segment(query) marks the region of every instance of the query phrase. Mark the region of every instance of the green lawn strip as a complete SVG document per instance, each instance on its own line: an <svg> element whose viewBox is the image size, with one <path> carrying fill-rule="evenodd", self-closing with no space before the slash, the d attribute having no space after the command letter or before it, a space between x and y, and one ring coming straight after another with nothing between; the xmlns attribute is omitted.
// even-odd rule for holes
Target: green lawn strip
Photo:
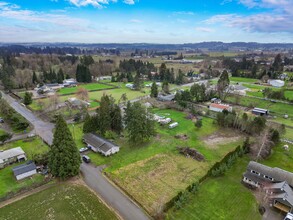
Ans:
<svg viewBox="0 0 293 220"><path fill-rule="evenodd" d="M0 147L1 150L5 150L17 147L21 147L24 151L25 152L28 159L32 159L33 155L40 154L48 151L49 149L49 147L45 144L44 144L40 138L36 137L35 138L23 140L14 141L14 142L7 143L1 146Z"/></svg>
<svg viewBox="0 0 293 220"><path fill-rule="evenodd" d="M292 144L282 143L277 144L272 150L272 152L271 156L267 159L260 162L271 167L278 167L282 169L286 170L290 172L293 172L293 162L292 164L293 158L293 146ZM288 151L284 149L283 148L284 144L289 145L289 149Z"/></svg>
<svg viewBox="0 0 293 220"><path fill-rule="evenodd" d="M0 135L3 135L7 133L2 129L0 129Z"/></svg>
<svg viewBox="0 0 293 220"><path fill-rule="evenodd" d="M250 83L254 83L258 81L258 79L247 78L239 77L230 77L230 79L229 77L230 81L237 82Z"/></svg>
<svg viewBox="0 0 293 220"><path fill-rule="evenodd" d="M113 220L117 218L114 213L107 208L96 196L86 188L82 186L66 184L64 184L55 186L30 196L4 207L0 211L0 219L12 219L16 220L21 219L60 219L64 220L79 219Z"/></svg>
<svg viewBox="0 0 293 220"><path fill-rule="evenodd" d="M250 97L241 97L239 105L250 107L255 107L267 109L274 115L275 114L280 116L286 114L287 114L292 117L293 117L293 109L292 105L283 103L274 103L268 100L261 100L256 98ZM227 96L226 100L231 102L235 102L235 97L231 96Z"/></svg>
<svg viewBox="0 0 293 220"><path fill-rule="evenodd" d="M58 92L60 95L65 95L72 94L76 92L77 92L78 88L84 88L88 90L89 91L97 90L110 89L114 87L109 85L98 83L89 83L91 84L86 84L75 87L65 88L60 89Z"/></svg>
<svg viewBox="0 0 293 220"><path fill-rule="evenodd" d="M14 164L0 170L0 198L5 196L8 192L9 193L13 192L14 193L21 189L31 186L33 184L40 183L44 180L44 176L40 174L37 174L29 178L19 181L16 180L13 174L12 168L21 164ZM1 210L0 212L1 214Z"/></svg>
<svg viewBox="0 0 293 220"><path fill-rule="evenodd" d="M195 195L191 194L190 193L188 202L184 205L182 209L175 211L172 208L168 213L167 219L179 219L183 220L196 219L208 219L215 220L219 219L232 220L236 219L240 220L253 219L255 220L262 219L258 211L258 205L251 191L241 184L242 174L246 169L249 159L246 157L243 158L239 158L234 166L229 170L228 170L224 176L216 178L209 178L200 185L199 190Z"/></svg>

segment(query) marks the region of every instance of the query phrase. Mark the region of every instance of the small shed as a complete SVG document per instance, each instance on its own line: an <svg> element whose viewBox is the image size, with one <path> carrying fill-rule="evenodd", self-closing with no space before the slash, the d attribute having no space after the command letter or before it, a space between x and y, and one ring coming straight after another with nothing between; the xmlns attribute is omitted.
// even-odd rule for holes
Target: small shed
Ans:
<svg viewBox="0 0 293 220"><path fill-rule="evenodd" d="M255 108L252 110L252 114L263 116L270 114L268 113L270 112L266 109L259 108Z"/></svg>
<svg viewBox="0 0 293 220"><path fill-rule="evenodd" d="M14 167L12 170L16 179L19 180L21 180L34 175L37 173L36 168L36 167L35 163L31 162L24 164Z"/></svg>

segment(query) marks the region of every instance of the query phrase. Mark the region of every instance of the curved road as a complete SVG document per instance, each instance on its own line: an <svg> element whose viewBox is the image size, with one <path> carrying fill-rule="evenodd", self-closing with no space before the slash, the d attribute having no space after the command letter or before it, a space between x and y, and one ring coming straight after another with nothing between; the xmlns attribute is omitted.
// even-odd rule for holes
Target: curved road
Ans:
<svg viewBox="0 0 293 220"><path fill-rule="evenodd" d="M148 215L127 196L114 186L108 180L102 173L102 167L96 168L88 164L82 163L80 168L85 180L86 184L101 196L104 201L111 207L118 212L121 217L126 220L145 220L149 219ZM28 120L35 128L35 133L41 137L44 141L51 145L53 141L53 132L54 124L44 121L36 116L29 110L21 105L14 99L10 96L2 92L2 97L10 104L12 108Z"/></svg>

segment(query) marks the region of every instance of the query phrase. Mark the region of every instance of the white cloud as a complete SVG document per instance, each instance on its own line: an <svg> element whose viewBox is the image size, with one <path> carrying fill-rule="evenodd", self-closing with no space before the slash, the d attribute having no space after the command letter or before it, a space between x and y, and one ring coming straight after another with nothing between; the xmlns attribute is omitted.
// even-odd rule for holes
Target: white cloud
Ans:
<svg viewBox="0 0 293 220"><path fill-rule="evenodd" d="M214 29L209 28L205 27L196 27L196 29L195 27L196 31L200 32L204 32L209 33L214 32Z"/></svg>
<svg viewBox="0 0 293 220"><path fill-rule="evenodd" d="M123 2L126 4L130 5L134 5L135 4L135 0L124 0Z"/></svg>
<svg viewBox="0 0 293 220"><path fill-rule="evenodd" d="M137 19L131 19L130 22L133 23L142 23L144 21Z"/></svg>
<svg viewBox="0 0 293 220"><path fill-rule="evenodd" d="M195 15L195 13L191 11L177 11L172 13L175 15Z"/></svg>
<svg viewBox="0 0 293 220"><path fill-rule="evenodd" d="M69 2L78 7L87 6L91 5L92 6L98 8L104 8L104 7L112 2L117 2L117 0L69 0ZM130 5L134 5L136 1L137 0L123 0L124 3Z"/></svg>

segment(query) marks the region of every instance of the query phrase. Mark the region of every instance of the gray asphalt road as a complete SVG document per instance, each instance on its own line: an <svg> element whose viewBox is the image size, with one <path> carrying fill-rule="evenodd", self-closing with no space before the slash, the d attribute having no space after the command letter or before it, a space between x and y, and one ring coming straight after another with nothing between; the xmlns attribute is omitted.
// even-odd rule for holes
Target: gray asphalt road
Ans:
<svg viewBox="0 0 293 220"><path fill-rule="evenodd" d="M107 204L115 209L123 219L128 220L145 220L149 219L148 215L144 213L142 209L135 204L126 196L115 187L103 176L101 167L94 167L88 164L82 163L81 167L81 171L84 177L84 179L88 186L98 193Z"/></svg>
<svg viewBox="0 0 293 220"><path fill-rule="evenodd" d="M29 110L25 107L24 107L14 99L10 96L6 94L2 93L2 97L10 104L12 108L29 121L34 127L34 132L41 137L44 141L50 145L52 144L53 136L53 131L54 126L52 123L46 122L40 119L36 116Z"/></svg>
<svg viewBox="0 0 293 220"><path fill-rule="evenodd" d="M149 219L142 209L133 203L127 196L122 193L105 178L102 174L102 168L96 168L89 165L83 163L80 168L83 174L85 182L102 197L105 202L120 214L121 217L126 220L145 220ZM53 141L53 132L54 124L46 122L40 119L36 116L29 110L18 103L18 102L8 95L2 93L3 98L20 114L28 120L35 127L34 132L42 138L46 142L51 145Z"/></svg>

